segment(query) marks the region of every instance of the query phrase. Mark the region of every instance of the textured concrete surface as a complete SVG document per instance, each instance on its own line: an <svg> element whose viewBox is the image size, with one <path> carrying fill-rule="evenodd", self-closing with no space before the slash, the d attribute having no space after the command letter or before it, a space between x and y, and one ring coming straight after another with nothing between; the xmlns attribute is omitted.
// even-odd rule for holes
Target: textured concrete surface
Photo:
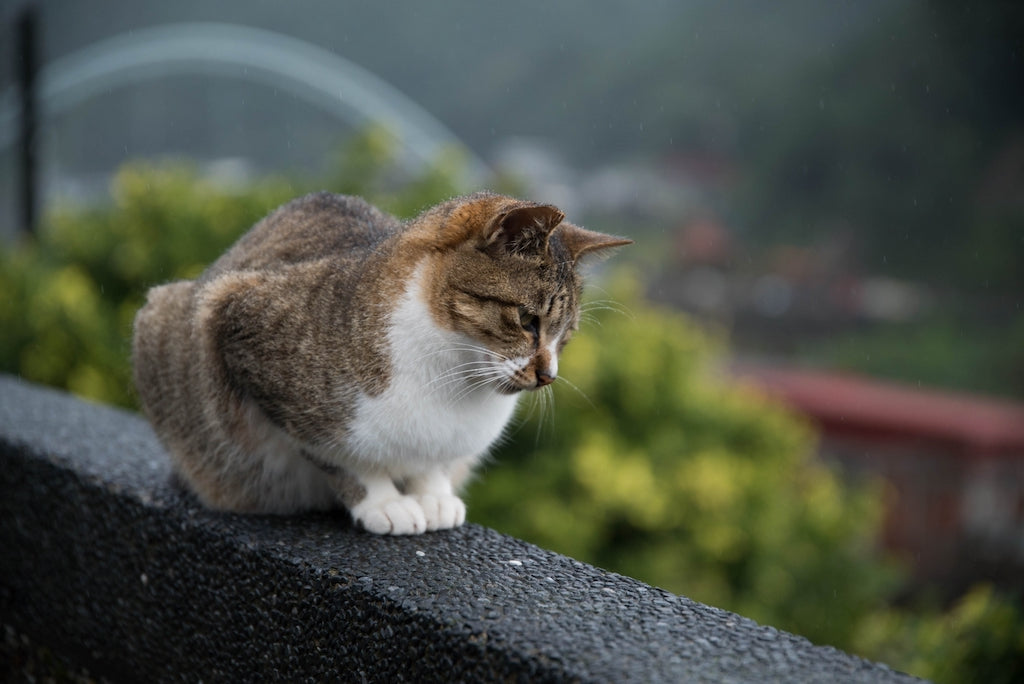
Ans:
<svg viewBox="0 0 1024 684"><path fill-rule="evenodd" d="M881 666L604 571L472 524L456 531L406 538L380 538L353 530L345 513L284 518L227 515L208 512L170 483L167 460L146 423L138 417L9 378L0 378L0 618L7 624L114 681L438 681L897 682L914 680Z"/></svg>

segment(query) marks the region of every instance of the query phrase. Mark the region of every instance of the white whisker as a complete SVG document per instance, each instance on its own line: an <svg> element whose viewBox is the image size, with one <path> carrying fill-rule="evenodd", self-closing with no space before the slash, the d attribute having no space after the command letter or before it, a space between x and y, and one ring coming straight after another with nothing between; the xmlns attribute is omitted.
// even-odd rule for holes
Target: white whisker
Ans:
<svg viewBox="0 0 1024 684"><path fill-rule="evenodd" d="M499 372L476 378L474 382L468 383L461 391L451 398L452 403L457 403L471 394L478 389L489 384L493 384L498 380L505 378L504 373Z"/></svg>
<svg viewBox="0 0 1024 684"><path fill-rule="evenodd" d="M431 380L423 389L429 390L431 395L435 395L443 390L467 381L471 387L470 391L487 382L503 378L505 374L500 368L496 368L490 365L461 369L453 369ZM464 387L458 390L452 398L453 401L461 398L466 392Z"/></svg>
<svg viewBox="0 0 1024 684"><path fill-rule="evenodd" d="M556 380L556 382L563 382L572 389L588 403L591 407L596 409L596 406L586 393L575 384L563 376L559 376Z"/></svg>
<svg viewBox="0 0 1024 684"><path fill-rule="evenodd" d="M636 317L629 308L611 299L605 299L601 300L594 300L584 303L580 308L581 316L585 314L589 314L596 311L608 311L622 315L632 320Z"/></svg>
<svg viewBox="0 0 1024 684"><path fill-rule="evenodd" d="M442 349L432 351L424 354L415 360L422 361L431 357L442 355L453 355L460 352L478 353L491 358L503 361L509 360L507 356L482 346L474 345L466 343L462 343L455 345L446 347Z"/></svg>
<svg viewBox="0 0 1024 684"><path fill-rule="evenodd" d="M537 422L537 429L535 437L535 446L540 444L541 438L545 429L552 433L554 429L554 394L552 385L541 389L537 394L537 400L540 410Z"/></svg>

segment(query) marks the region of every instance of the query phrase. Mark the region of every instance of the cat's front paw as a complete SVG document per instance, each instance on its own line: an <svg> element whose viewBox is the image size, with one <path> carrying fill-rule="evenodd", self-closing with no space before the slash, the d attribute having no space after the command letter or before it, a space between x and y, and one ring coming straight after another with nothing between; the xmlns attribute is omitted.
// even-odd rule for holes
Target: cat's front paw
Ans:
<svg viewBox="0 0 1024 684"><path fill-rule="evenodd" d="M464 502L457 496L450 494L418 494L413 496L421 507L425 515L427 530L430 531L455 528L463 524L466 517L466 508Z"/></svg>
<svg viewBox="0 0 1024 684"><path fill-rule="evenodd" d="M351 511L354 519L367 531L377 534L406 535L421 534L430 529L423 508L412 496L401 496L396 498L358 504Z"/></svg>

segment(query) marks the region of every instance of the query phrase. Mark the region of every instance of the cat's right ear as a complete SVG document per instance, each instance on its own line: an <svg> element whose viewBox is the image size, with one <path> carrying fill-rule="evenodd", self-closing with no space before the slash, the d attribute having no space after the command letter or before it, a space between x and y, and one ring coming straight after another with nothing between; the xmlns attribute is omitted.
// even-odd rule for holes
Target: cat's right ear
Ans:
<svg viewBox="0 0 1024 684"><path fill-rule="evenodd" d="M566 222L560 229L557 237L568 250L574 262L578 262L581 257L588 256L592 254L607 254L610 249L632 244L633 240L587 230Z"/></svg>
<svg viewBox="0 0 1024 684"><path fill-rule="evenodd" d="M551 205L539 205L516 208L498 215L484 230L481 236L481 248L495 256L503 254L541 254L546 251L548 239L551 233L564 219L564 212Z"/></svg>

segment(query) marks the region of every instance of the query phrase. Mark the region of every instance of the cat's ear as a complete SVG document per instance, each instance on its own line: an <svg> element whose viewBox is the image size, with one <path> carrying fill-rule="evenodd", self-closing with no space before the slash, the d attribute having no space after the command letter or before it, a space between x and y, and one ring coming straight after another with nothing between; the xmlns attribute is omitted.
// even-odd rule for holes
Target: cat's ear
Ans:
<svg viewBox="0 0 1024 684"><path fill-rule="evenodd" d="M558 233L558 238L570 253L574 262L587 255L603 253L607 254L610 249L632 244L633 240L587 230L571 224L567 223L562 225Z"/></svg>
<svg viewBox="0 0 1024 684"><path fill-rule="evenodd" d="M485 250L493 254L538 254L546 251L548 239L551 233L564 219L564 213L556 207L549 205L537 205L516 208L498 215L485 229L482 235L482 245Z"/></svg>

